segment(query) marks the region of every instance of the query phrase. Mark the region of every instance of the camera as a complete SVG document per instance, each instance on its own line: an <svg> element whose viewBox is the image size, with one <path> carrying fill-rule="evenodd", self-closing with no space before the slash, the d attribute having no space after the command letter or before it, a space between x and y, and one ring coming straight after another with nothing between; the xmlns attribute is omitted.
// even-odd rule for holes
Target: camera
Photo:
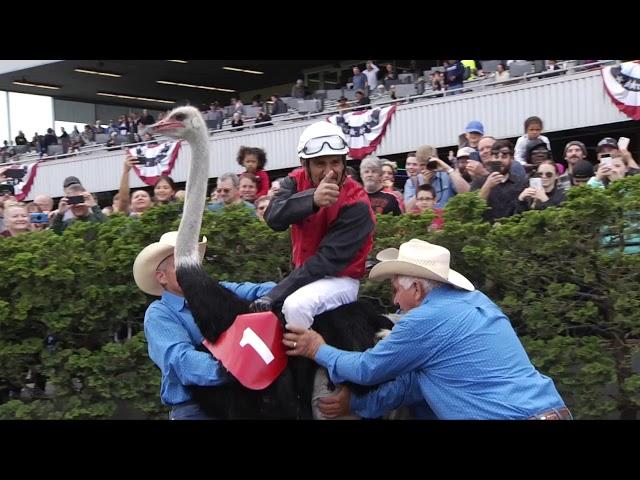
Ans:
<svg viewBox="0 0 640 480"><path fill-rule="evenodd" d="M80 195L76 196L71 196L67 197L68 203L70 205L75 205L79 204L84 203L85 200L83 195Z"/></svg>
<svg viewBox="0 0 640 480"><path fill-rule="evenodd" d="M499 161L497 161L494 160L489 162L489 168L490 172L495 172L500 173L502 169L502 162L498 160Z"/></svg>
<svg viewBox="0 0 640 480"><path fill-rule="evenodd" d="M435 160L431 160L427 162L426 167L428 170L433 171L437 170L439 167L439 162Z"/></svg>
<svg viewBox="0 0 640 480"><path fill-rule="evenodd" d="M30 214L30 222L32 223L41 224L45 224L49 223L49 221L48 214L44 213L34 212Z"/></svg>

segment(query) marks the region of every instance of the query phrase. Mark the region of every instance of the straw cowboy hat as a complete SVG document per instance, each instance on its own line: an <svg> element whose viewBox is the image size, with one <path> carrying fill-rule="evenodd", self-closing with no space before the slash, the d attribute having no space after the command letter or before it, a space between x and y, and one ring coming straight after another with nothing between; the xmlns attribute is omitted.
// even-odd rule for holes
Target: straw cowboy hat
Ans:
<svg viewBox="0 0 640 480"><path fill-rule="evenodd" d="M150 295L157 296L162 296L164 289L157 280L155 273L158 266L163 260L174 253L174 248L176 243L178 231L172 231L162 235L159 241L151 244L144 248L137 256L133 266L133 273L136 284L142 291ZM203 236L202 242L199 242L199 252L201 263L206 250L207 238Z"/></svg>
<svg viewBox="0 0 640 480"><path fill-rule="evenodd" d="M475 288L469 280L449 267L450 261L450 251L445 248L416 238L402 244L399 250L395 248L389 248L382 251L375 257L381 261L370 270L369 278L373 280L381 280L389 278L395 275L404 275L435 280L445 283L473 292Z"/></svg>

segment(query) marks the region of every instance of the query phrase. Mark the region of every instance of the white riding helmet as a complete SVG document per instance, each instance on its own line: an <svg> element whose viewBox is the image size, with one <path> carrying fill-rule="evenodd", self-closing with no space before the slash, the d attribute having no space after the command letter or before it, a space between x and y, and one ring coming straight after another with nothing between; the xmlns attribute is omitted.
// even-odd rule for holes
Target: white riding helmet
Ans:
<svg viewBox="0 0 640 480"><path fill-rule="evenodd" d="M298 145L298 156L305 159L328 155L346 155L349 151L347 139L341 128L327 121L319 121L308 126L301 134Z"/></svg>

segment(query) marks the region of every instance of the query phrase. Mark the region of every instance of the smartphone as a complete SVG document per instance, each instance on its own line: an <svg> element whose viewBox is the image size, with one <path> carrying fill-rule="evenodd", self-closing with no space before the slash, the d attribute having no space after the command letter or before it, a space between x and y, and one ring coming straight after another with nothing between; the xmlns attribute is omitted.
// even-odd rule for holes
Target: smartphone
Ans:
<svg viewBox="0 0 640 480"><path fill-rule="evenodd" d="M21 179L25 176L26 172L24 169L20 168L10 168L6 170L5 169L4 175L5 177L17 179Z"/></svg>
<svg viewBox="0 0 640 480"><path fill-rule="evenodd" d="M75 205L83 203L85 202L84 196L80 195L76 196L71 196L67 197L68 203L70 205Z"/></svg>
<svg viewBox="0 0 640 480"><path fill-rule="evenodd" d="M630 139L626 137L620 137L618 140L618 148L621 150L628 150L629 142L630 144Z"/></svg>
<svg viewBox="0 0 640 480"><path fill-rule="evenodd" d="M49 223L49 219L48 214L44 213L34 212L30 214L30 222L32 223L41 224L45 224Z"/></svg>
<svg viewBox="0 0 640 480"><path fill-rule="evenodd" d="M531 188L535 188L538 189L542 188L542 179L537 177L535 177L529 179L529 185Z"/></svg>
<svg viewBox="0 0 640 480"><path fill-rule="evenodd" d="M500 173L502 169L502 162L500 161L490 161L489 164L489 171L492 172L496 172Z"/></svg>
<svg viewBox="0 0 640 480"><path fill-rule="evenodd" d="M612 163L612 159L610 154L603 154L600 159L600 164L603 165L611 165Z"/></svg>

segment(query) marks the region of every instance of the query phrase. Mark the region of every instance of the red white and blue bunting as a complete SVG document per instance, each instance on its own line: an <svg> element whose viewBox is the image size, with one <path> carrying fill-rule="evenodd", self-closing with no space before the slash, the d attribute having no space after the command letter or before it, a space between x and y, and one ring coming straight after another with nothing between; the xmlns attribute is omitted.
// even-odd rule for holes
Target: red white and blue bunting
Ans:
<svg viewBox="0 0 640 480"><path fill-rule="evenodd" d="M160 176L170 175L174 167L180 147L181 141L176 142L166 142L159 145L155 144L151 144L130 148L129 153L140 160L144 159L144 164L137 165L133 167L134 171L143 182L149 185L154 186Z"/></svg>
<svg viewBox="0 0 640 480"><path fill-rule="evenodd" d="M15 175L9 175L5 170L4 175L9 178L1 183L12 185L14 189L14 195L17 201L22 201L28 196L36 176L39 161L28 164L14 165L9 170L14 171Z"/></svg>
<svg viewBox="0 0 640 480"><path fill-rule="evenodd" d="M396 105L385 107L381 107L343 114L339 114L328 117L327 121L341 127L347 137L349 145L349 156L354 159L361 159L370 154L378 147L385 133L391 119L396 110Z"/></svg>
<svg viewBox="0 0 640 480"><path fill-rule="evenodd" d="M602 69L602 76L605 89L618 109L631 118L635 120L640 120L640 64L638 60L630 62L626 62L616 66L607 66Z"/></svg>

